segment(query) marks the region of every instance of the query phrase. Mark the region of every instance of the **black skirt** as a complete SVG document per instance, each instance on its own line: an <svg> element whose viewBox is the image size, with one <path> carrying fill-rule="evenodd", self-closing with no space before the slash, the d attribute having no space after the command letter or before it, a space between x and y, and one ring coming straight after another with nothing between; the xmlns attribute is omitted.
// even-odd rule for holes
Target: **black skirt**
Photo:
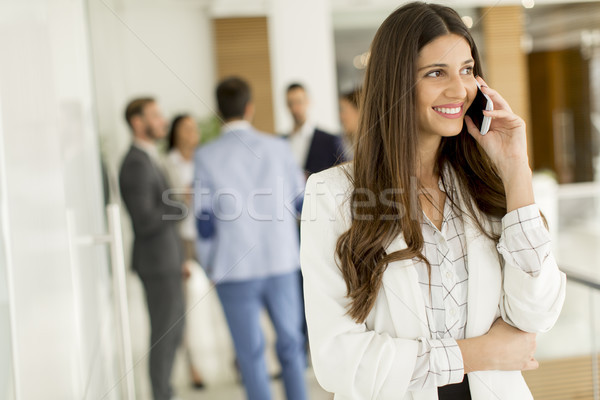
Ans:
<svg viewBox="0 0 600 400"><path fill-rule="evenodd" d="M467 375L465 374L463 381L461 383L446 385L447 386L438 387L438 396L439 400L471 400L471 397Z"/></svg>

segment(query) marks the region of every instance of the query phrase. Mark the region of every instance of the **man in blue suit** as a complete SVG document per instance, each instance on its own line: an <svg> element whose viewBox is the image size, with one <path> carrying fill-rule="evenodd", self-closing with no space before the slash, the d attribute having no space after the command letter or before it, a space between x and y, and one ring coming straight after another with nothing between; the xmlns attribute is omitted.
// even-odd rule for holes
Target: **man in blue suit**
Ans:
<svg viewBox="0 0 600 400"><path fill-rule="evenodd" d="M303 323L299 279L299 243L296 219L301 210L305 181L302 172L296 164L287 142L281 138L256 131L250 123L254 113L249 85L240 78L232 77L220 82L216 92L219 111L225 122L221 135L217 140L200 148L195 155L195 208L198 232L197 249L201 264L215 285L224 310L233 340L248 400L267 400L271 398L268 375L264 354L264 338L260 323L261 310L266 309L273 323L277 336L276 347L288 400L303 400L307 397L304 376L305 363Z"/></svg>

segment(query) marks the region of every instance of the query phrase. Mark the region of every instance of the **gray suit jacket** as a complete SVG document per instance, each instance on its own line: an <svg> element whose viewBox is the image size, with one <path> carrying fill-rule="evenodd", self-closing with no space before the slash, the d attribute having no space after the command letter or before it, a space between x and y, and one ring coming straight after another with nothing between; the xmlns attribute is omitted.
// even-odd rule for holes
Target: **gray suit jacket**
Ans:
<svg viewBox="0 0 600 400"><path fill-rule="evenodd" d="M174 201L163 201L163 193L170 188L168 182L164 175L144 151L132 145L122 164L119 177L121 195L131 218L135 236L132 257L132 267L142 278L162 275L181 274L183 259L183 250L181 240L177 231L177 221L173 217L182 215L182 208Z"/></svg>

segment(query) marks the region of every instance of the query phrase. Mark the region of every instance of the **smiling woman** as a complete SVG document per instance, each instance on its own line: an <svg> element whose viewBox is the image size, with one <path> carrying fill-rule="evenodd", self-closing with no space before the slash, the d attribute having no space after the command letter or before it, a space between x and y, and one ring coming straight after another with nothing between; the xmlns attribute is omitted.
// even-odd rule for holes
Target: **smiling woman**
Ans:
<svg viewBox="0 0 600 400"><path fill-rule="evenodd" d="M473 74L474 61L471 57L471 49L468 42L461 36L454 34L448 34L438 38L423 48L418 55L417 105L418 127L421 135L445 136L454 136L461 132L464 112L468 109L476 95L477 89ZM437 148L440 143L435 143Z"/></svg>
<svg viewBox="0 0 600 400"><path fill-rule="evenodd" d="M535 358L535 333L549 330L558 318L565 296L565 278L558 268L551 252L549 236L532 194L531 171L528 166L525 125L500 95L483 82L478 51L466 26L454 10L436 4L410 3L393 12L381 25L371 45L371 56L366 70L353 162L312 175L307 182L302 219L301 260L304 281L307 323L315 373L321 385L340 399L532 399L520 371L538 367ZM493 102L496 110L483 114L493 118L488 133L483 137L467 113L481 112L470 108L477 94L477 81Z"/></svg>

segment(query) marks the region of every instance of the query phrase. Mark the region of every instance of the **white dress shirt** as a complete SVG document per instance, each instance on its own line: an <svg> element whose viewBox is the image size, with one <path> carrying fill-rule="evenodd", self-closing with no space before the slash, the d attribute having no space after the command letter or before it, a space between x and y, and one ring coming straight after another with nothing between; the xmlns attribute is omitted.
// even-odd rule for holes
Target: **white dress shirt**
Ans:
<svg viewBox="0 0 600 400"><path fill-rule="evenodd" d="M162 165L162 161L160 155L156 146L154 143L136 138L133 139L133 145L134 145L149 155L152 161L156 162L160 166Z"/></svg>
<svg viewBox="0 0 600 400"><path fill-rule="evenodd" d="M245 130L252 129L252 126L249 121L245 120L234 120L236 121L232 121L225 124L221 127L221 134L228 133L226 132L232 131Z"/></svg>
<svg viewBox="0 0 600 400"><path fill-rule="evenodd" d="M289 140L293 155L298 165L303 169L306 163L307 158L310 147L316 126L315 124L307 120L298 131L292 132L289 136Z"/></svg>

